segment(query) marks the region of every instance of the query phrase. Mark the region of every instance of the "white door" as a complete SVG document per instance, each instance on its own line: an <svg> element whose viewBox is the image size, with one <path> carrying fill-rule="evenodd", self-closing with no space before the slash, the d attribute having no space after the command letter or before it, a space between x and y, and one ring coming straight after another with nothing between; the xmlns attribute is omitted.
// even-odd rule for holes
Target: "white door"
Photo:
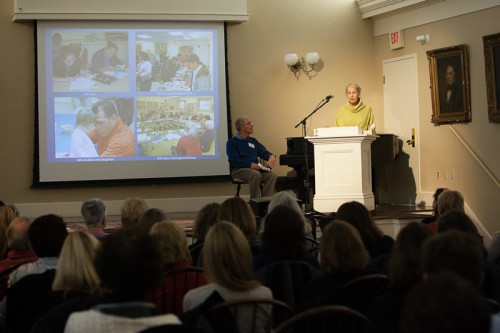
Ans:
<svg viewBox="0 0 500 333"><path fill-rule="evenodd" d="M385 132L398 135L400 151L395 161L383 169L380 197L379 203L411 205L416 205L419 189L419 172L418 103L417 59L415 54L383 61L384 89L384 106ZM412 139L416 143L413 148Z"/></svg>

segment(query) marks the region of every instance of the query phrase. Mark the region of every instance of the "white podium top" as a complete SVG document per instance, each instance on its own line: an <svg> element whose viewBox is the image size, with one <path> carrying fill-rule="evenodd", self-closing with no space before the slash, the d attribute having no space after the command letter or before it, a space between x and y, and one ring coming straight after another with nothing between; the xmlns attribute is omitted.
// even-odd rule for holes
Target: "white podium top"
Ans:
<svg viewBox="0 0 500 333"><path fill-rule="evenodd" d="M346 127L336 127L318 128L314 129L314 136L317 137L334 137L353 136L362 135L364 131L360 128L356 126L348 126Z"/></svg>

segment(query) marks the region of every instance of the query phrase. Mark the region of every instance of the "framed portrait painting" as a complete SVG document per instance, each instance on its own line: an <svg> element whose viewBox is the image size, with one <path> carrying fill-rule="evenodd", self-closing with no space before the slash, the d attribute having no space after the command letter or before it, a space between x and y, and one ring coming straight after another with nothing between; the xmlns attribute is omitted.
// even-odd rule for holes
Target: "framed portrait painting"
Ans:
<svg viewBox="0 0 500 333"><path fill-rule="evenodd" d="M485 62L485 68L486 84L488 108L488 116L489 122L493 122L500 123L500 105L499 107L500 99L500 33L491 35L483 36L483 43Z"/></svg>
<svg viewBox="0 0 500 333"><path fill-rule="evenodd" d="M439 125L449 123L471 122L470 90L469 69L467 45L463 44L444 48L427 51L427 57L429 61L430 77L430 84L432 100L432 116L431 120L435 125Z"/></svg>

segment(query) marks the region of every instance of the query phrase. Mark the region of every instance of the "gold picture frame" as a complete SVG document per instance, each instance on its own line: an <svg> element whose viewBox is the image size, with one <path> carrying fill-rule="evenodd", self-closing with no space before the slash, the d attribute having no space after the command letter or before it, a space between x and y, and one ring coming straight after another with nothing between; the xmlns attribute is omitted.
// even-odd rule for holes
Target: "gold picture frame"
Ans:
<svg viewBox="0 0 500 333"><path fill-rule="evenodd" d="M432 100L432 115L431 122L437 126L442 124L453 123L462 123L471 121L470 91L468 49L466 44L463 44L444 48L426 51L429 62L430 76L430 84Z"/></svg>
<svg viewBox="0 0 500 333"><path fill-rule="evenodd" d="M500 108L499 104L500 100L500 32L492 35L483 36L483 44L485 63L486 91L487 89L488 116L489 122L500 123Z"/></svg>

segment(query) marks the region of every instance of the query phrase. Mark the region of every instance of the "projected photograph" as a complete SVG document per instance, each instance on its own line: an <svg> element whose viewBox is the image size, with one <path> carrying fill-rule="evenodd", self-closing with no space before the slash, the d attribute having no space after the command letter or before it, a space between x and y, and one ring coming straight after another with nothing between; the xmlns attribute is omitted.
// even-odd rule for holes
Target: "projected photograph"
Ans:
<svg viewBox="0 0 500 333"><path fill-rule="evenodd" d="M52 32L52 43L50 47L52 54L52 83L54 92L123 92L129 90L130 85L128 64L129 60L128 45L128 31L105 31L63 30Z"/></svg>
<svg viewBox="0 0 500 333"><path fill-rule="evenodd" d="M187 91L213 91L213 47L212 32L208 31L190 30L182 30L152 31L138 31L136 35L136 91L178 92Z"/></svg>
<svg viewBox="0 0 500 333"><path fill-rule="evenodd" d="M103 158L135 156L135 139L133 118L134 114L133 102L132 98L107 98L85 97L55 97L54 102L55 110L54 116L55 122L54 126L55 134L55 152L56 158L77 158L89 161L98 161Z"/></svg>
<svg viewBox="0 0 500 333"><path fill-rule="evenodd" d="M174 97L137 97L137 132L138 156L184 156L215 155L214 134L214 101L212 96L178 96Z"/></svg>

